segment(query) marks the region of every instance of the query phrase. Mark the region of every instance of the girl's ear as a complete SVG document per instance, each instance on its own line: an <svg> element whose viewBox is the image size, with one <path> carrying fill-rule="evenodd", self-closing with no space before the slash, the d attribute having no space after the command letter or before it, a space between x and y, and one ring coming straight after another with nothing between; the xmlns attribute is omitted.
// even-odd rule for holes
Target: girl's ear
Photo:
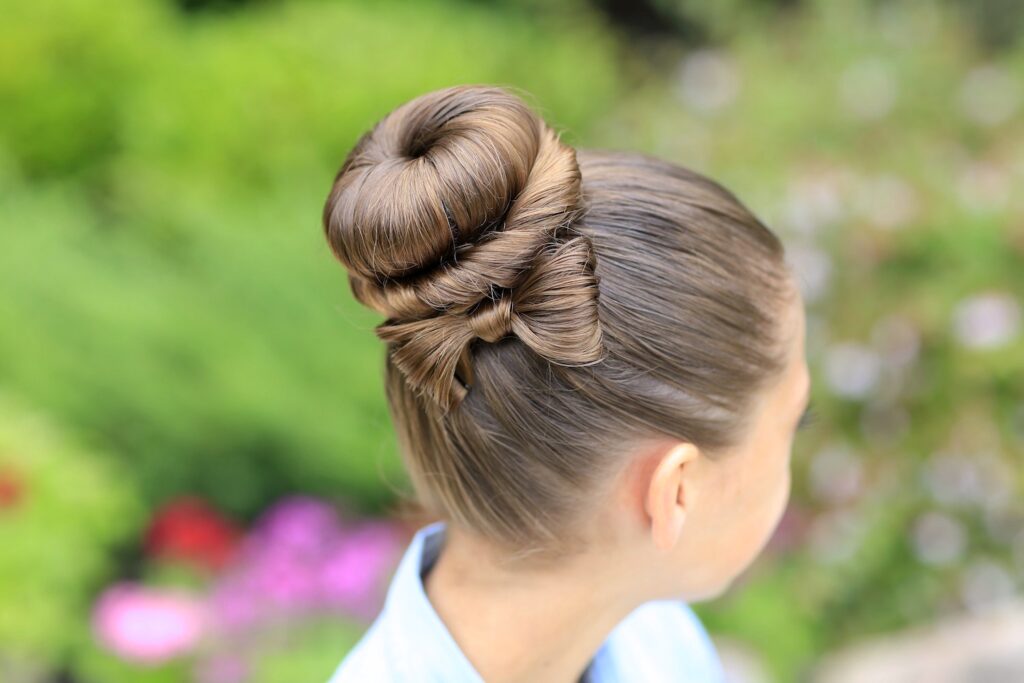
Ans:
<svg viewBox="0 0 1024 683"><path fill-rule="evenodd" d="M686 442L678 442L664 450L652 474L648 484L645 509L649 520L652 540L657 548L664 553L670 552L678 542L685 521L690 493L684 485L684 468L698 457L699 451L694 444Z"/></svg>

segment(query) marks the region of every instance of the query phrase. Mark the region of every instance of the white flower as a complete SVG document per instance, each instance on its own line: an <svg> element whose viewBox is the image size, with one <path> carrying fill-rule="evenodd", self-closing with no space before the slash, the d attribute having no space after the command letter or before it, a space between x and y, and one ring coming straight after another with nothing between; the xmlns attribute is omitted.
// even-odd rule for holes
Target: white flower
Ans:
<svg viewBox="0 0 1024 683"><path fill-rule="evenodd" d="M876 386L880 377L881 362L877 353L862 344L847 342L834 345L826 351L824 362L824 372L827 383L835 394L841 397L859 399L866 397Z"/></svg>
<svg viewBox="0 0 1024 683"><path fill-rule="evenodd" d="M911 533L911 541L915 554L922 563L941 566L951 564L962 557L967 544L967 534L962 523L958 520L944 513L932 511L923 514L916 520Z"/></svg>
<svg viewBox="0 0 1024 683"><path fill-rule="evenodd" d="M740 90L740 75L731 57L723 52L711 49L701 49L690 53L682 62L679 69L677 92L683 102L696 110L709 113L718 111L733 103Z"/></svg>
<svg viewBox="0 0 1024 683"><path fill-rule="evenodd" d="M956 308L953 315L953 331L959 342L966 347L977 349L988 349L1001 347L1009 343L1018 336L1021 326L1021 314L1020 305L1011 294L1000 292L986 292L964 299Z"/></svg>
<svg viewBox="0 0 1024 683"><path fill-rule="evenodd" d="M967 568L961 582L961 597L966 607L972 611L980 611L1009 599L1014 595L1016 587L1013 577L1001 564L989 559L983 559L974 562Z"/></svg>
<svg viewBox="0 0 1024 683"><path fill-rule="evenodd" d="M794 274L803 298L805 302L812 303L822 298L826 292L832 275L832 260L827 252L809 245L794 243L786 246L786 260Z"/></svg>
<svg viewBox="0 0 1024 683"><path fill-rule="evenodd" d="M863 466L856 452L848 444L829 444L815 454L811 462L809 473L810 487L814 496L823 501L835 504L847 502L855 498L861 492L863 483Z"/></svg>

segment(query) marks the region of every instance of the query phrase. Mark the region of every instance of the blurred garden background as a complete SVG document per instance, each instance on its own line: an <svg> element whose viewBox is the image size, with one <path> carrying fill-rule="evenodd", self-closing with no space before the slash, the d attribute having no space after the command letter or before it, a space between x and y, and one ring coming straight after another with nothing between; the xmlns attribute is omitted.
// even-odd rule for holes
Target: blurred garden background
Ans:
<svg viewBox="0 0 1024 683"><path fill-rule="evenodd" d="M1024 4L1010 0L498 0L106 0L4 0L0 25L0 681L11 682L324 681L373 618L398 555L421 520L398 504L406 487L386 412L375 317L354 302L322 235L319 214L334 174L357 137L392 108L423 92L457 83L488 82L521 88L570 145L649 151L708 174L724 183L782 236L804 287L817 421L796 440L792 504L767 552L726 597L697 608L739 681L862 680L836 674L859 648L1014 608L1024 581L1024 321ZM1024 652L1024 634L1001 621L999 634Z"/></svg>

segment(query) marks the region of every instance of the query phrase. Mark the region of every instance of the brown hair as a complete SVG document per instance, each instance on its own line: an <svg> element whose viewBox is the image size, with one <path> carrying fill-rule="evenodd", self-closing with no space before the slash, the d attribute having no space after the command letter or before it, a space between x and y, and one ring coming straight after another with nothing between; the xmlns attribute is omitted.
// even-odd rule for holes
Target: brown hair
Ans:
<svg viewBox="0 0 1024 683"><path fill-rule="evenodd" d="M429 511L516 552L555 556L579 546L581 526L639 441L667 436L694 443L710 456L735 446L746 435L756 394L784 370L786 355L778 318L793 285L780 241L725 188L693 171L641 153L572 149L510 88L464 84L428 93L397 107L360 138L340 169L324 208L324 230L334 254L346 266L355 298L388 318L376 330L388 346L385 387L403 458L420 501Z"/></svg>

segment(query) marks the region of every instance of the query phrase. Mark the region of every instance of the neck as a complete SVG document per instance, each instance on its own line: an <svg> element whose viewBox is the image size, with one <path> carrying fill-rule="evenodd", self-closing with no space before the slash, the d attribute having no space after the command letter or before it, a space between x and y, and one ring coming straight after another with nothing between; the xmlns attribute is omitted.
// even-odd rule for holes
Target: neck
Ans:
<svg viewBox="0 0 1024 683"><path fill-rule="evenodd" d="M449 525L441 553L424 580L427 597L465 655L485 681L497 683L576 683L612 629L646 598L637 592L639 581L619 563L593 553L574 557L564 563L541 570L511 569L491 559L484 545Z"/></svg>

